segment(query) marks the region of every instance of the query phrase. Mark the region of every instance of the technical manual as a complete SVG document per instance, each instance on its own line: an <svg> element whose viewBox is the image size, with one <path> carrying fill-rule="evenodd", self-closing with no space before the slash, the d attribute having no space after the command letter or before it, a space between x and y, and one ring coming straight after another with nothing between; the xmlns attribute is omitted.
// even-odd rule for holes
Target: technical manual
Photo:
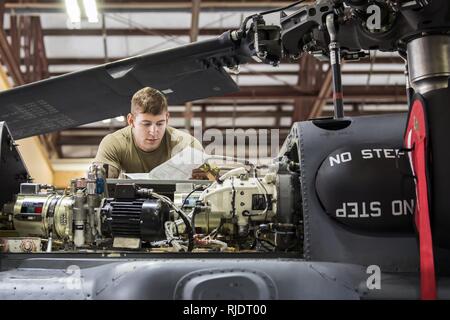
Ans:
<svg viewBox="0 0 450 320"><path fill-rule="evenodd" d="M187 180L192 176L192 171L202 165L210 157L203 151L190 147L186 147L165 162L151 170L149 173L126 173L126 176L131 179L141 179L164 180Z"/></svg>

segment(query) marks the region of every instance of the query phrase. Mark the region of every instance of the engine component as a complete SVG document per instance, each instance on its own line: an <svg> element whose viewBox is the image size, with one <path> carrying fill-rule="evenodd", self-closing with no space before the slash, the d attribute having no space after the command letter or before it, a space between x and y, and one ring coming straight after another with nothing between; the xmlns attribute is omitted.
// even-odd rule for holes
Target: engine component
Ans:
<svg viewBox="0 0 450 320"><path fill-rule="evenodd" d="M0 252L7 253L22 253L41 252L41 238L30 238L11 237L7 238L0 238Z"/></svg>
<svg viewBox="0 0 450 320"><path fill-rule="evenodd" d="M197 188L191 183L176 183L176 190L174 194L174 204L180 208L191 209L195 207L197 201L202 193L202 189L206 189L206 186L202 188L198 187Z"/></svg>
<svg viewBox="0 0 450 320"><path fill-rule="evenodd" d="M211 185L204 184L180 183L174 195L174 201L149 189L139 187L134 184L120 182L115 185L113 196L105 197L103 168L94 166L90 169L86 178L72 180L70 188L63 193L57 191L51 186L27 183L21 186L22 193L18 194L15 202L3 206L3 222L7 229L15 228L18 236L25 238L38 237L47 246L46 251L59 250L65 251L80 248L97 250L101 248L142 249L171 247L176 251L190 251L194 248L210 250L262 250L266 251L281 250L291 250L297 242L300 220L297 216L299 200L295 197L288 197L286 190L298 181L298 177L290 172L278 176L276 170L268 173L261 178L257 176L257 170L253 167L249 170L243 167L237 168L227 172ZM286 203L280 207L283 212L278 212L277 196L283 189L286 194ZM37 251L45 249L40 247Z"/></svg>
<svg viewBox="0 0 450 320"><path fill-rule="evenodd" d="M43 185L32 183L23 183L14 203L5 204L3 208L3 218L8 217L7 221L12 220L14 229L20 237L38 237L47 239L47 252L52 250L53 239L68 243L73 243L77 248L92 244L99 232L97 227L99 218L95 211L99 206L104 190L104 180L105 172L103 167L92 165L88 172L87 178L75 179L71 181L70 190L64 193L57 192L53 186Z"/></svg>
<svg viewBox="0 0 450 320"><path fill-rule="evenodd" d="M106 199L101 209L102 225L102 235L123 238L137 238L146 241L153 241L162 239L165 235L164 230L164 223L169 220L169 208L160 199L142 199L128 200Z"/></svg>
<svg viewBox="0 0 450 320"><path fill-rule="evenodd" d="M432 35L415 39L408 43L408 51L410 78L412 86L416 92L424 94L430 91L449 87L448 80L450 73L450 67L449 63L450 57L450 37L447 35Z"/></svg>
<svg viewBox="0 0 450 320"><path fill-rule="evenodd" d="M74 201L72 196L68 196L53 193L49 194L19 194L15 203L13 211L14 223L15 228L21 237L34 236L46 238L50 237L50 232L53 232L56 237L63 240L72 240L72 230L73 208Z"/></svg>
<svg viewBox="0 0 450 320"><path fill-rule="evenodd" d="M168 205L159 199L149 198L153 190L147 189L139 189L133 184L124 184L116 185L114 198L105 198L100 209L101 225L101 232L103 236L114 238L113 246L117 247L137 249L145 242L160 240L165 237L164 224L170 219L170 211Z"/></svg>
<svg viewBox="0 0 450 320"><path fill-rule="evenodd" d="M209 209L195 215L195 226L202 228L207 233L218 227L224 220L230 222L237 227L238 234L243 235L248 233L249 220L256 222L264 222L272 218L276 215L276 189L275 182L276 176L267 174L264 178L250 177L243 167L232 170L220 178L219 181L213 184L203 192L199 198Z"/></svg>
<svg viewBox="0 0 450 320"><path fill-rule="evenodd" d="M277 203L277 219L278 224L272 227L275 233L275 237L274 239L276 247L280 250L290 250L296 245L301 252L301 245L300 241L303 235L303 231L301 229L303 223L302 210L302 202L299 181L299 171L298 164L285 158L276 165L277 181L277 192L278 196Z"/></svg>

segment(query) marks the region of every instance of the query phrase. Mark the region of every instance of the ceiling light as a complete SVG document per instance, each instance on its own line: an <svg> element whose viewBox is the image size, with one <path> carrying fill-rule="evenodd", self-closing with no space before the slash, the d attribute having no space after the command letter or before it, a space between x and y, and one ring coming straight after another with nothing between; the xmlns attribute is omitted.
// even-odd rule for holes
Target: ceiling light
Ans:
<svg viewBox="0 0 450 320"><path fill-rule="evenodd" d="M83 4L85 11L85 13L88 19L88 22L93 23L97 23L98 21L98 14L96 0L83 0Z"/></svg>
<svg viewBox="0 0 450 320"><path fill-rule="evenodd" d="M66 11L71 23L79 23L81 20L81 14L79 6L77 0L65 0Z"/></svg>

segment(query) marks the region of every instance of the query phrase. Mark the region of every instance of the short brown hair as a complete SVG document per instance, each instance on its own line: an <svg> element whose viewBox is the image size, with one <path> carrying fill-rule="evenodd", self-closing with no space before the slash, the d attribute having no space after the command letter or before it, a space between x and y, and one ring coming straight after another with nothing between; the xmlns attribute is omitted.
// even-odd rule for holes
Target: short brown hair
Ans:
<svg viewBox="0 0 450 320"><path fill-rule="evenodd" d="M139 112L142 113L150 113L154 115L158 115L166 111L167 111L168 106L166 97L158 90L150 87L144 87L135 93L132 98L131 103L131 113L135 114Z"/></svg>

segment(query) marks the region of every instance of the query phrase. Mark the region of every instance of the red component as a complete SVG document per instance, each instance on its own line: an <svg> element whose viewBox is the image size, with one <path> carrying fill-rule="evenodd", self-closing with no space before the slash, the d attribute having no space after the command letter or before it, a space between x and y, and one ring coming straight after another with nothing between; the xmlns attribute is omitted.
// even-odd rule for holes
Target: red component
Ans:
<svg viewBox="0 0 450 320"><path fill-rule="evenodd" d="M421 299L426 300L437 299L433 247L429 211L429 207L428 170L428 164L427 160L429 154L427 140L427 125L424 105L421 100L416 99L413 103L409 116L407 128L404 140L404 144L407 148L412 150L409 154L413 172L416 178L416 199L415 222L419 236L420 252Z"/></svg>
<svg viewBox="0 0 450 320"><path fill-rule="evenodd" d="M35 206L34 209L34 213L38 213L41 214L42 212L42 206Z"/></svg>

